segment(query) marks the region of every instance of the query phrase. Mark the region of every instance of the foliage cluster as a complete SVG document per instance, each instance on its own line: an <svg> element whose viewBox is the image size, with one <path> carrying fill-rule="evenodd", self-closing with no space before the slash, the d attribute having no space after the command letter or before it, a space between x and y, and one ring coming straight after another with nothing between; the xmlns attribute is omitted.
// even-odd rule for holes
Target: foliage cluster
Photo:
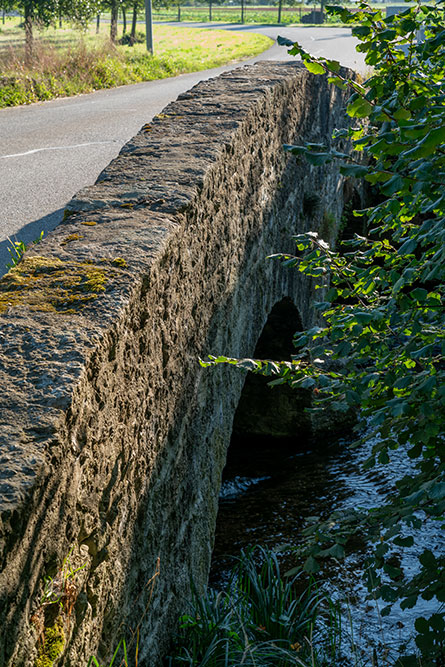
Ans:
<svg viewBox="0 0 445 667"><path fill-rule="evenodd" d="M328 75L329 82L351 91L347 112L356 121L350 129L336 132L339 142L352 141L353 153L325 149L322 145L306 144L285 147L287 151L317 167L339 159L343 176L365 180L373 187L376 204L353 215L368 217L367 236L357 235L336 252L314 231L296 236L297 255L276 255L284 264L312 277L322 297L317 305L321 324L295 336L296 354L288 363L213 358L211 363L230 363L277 378L271 384L285 383L312 391L315 412L330 406L341 412L356 408L369 426L363 438L379 436L368 465L388 463L393 449L402 448L416 464L416 474L398 480L394 493L384 505L367 512L353 511L349 517L335 516L325 523L309 526L305 533L310 543L306 569L316 571L318 558L342 555L351 533L360 530L371 536L376 545L368 571L369 585L387 604L384 613L398 600L403 608L413 608L419 598L437 601L438 612L429 618L418 617L416 643L426 667L445 663L445 628L441 611L445 602L445 557L426 549L420 554L417 571L408 572L390 563L393 552L414 545L410 530L429 520L444 530L445 488L444 277L445 265L445 28L443 2L428 6L418 2L398 14L386 17L363 1L355 12L337 6L328 10L349 25L360 42L358 50L366 54L366 63L376 69L364 84L346 79L338 61L312 57L298 45L282 39L292 55L300 55L309 72ZM407 656L403 664L418 664L416 656Z"/></svg>

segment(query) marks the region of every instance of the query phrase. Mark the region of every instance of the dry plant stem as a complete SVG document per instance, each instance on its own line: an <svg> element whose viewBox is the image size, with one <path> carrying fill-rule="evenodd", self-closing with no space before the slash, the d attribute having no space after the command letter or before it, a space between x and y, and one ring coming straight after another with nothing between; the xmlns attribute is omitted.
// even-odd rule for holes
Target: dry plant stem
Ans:
<svg viewBox="0 0 445 667"><path fill-rule="evenodd" d="M135 658L135 667L137 667L138 661L139 634L140 630L140 626L148 611L153 595L155 583L157 578L160 574L160 557L158 556L156 563L155 572L146 583L144 587L138 596L137 595L136 602L140 597L144 590L150 587L148 599L139 623L135 630L131 634L131 640L129 644L129 650L136 641ZM125 665L125 661L123 659L118 666L121 667Z"/></svg>

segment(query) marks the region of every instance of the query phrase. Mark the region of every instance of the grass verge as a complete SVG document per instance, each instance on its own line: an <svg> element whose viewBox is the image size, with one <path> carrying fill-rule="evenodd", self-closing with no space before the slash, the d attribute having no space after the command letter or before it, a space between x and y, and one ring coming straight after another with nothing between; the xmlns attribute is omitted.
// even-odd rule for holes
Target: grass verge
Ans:
<svg viewBox="0 0 445 667"><path fill-rule="evenodd" d="M99 89L175 76L182 73L204 70L255 56L267 49L273 42L263 35L233 33L226 31L164 26L154 26L155 53L152 57L148 54L143 44L113 46L104 34L96 36L88 33L81 35L73 30L46 30L35 43L33 64L27 68L24 61L23 32L15 22L0 31L0 108L90 92Z"/></svg>

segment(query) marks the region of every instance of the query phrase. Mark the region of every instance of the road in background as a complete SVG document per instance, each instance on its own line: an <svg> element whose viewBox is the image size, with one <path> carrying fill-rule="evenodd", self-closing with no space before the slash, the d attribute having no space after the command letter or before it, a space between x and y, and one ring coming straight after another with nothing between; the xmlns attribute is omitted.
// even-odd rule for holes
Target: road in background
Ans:
<svg viewBox="0 0 445 667"><path fill-rule="evenodd" d="M170 102L199 82L248 63L264 60L289 60L287 49L274 44L269 50L251 60L218 68L162 80L141 83L69 98L0 110L0 276L6 271L5 265L10 259L8 251L8 238L20 240L27 244L39 237L42 230L47 233L61 221L65 206L79 189L94 182L100 173L119 152L122 146ZM236 31L262 33L274 39L279 35L301 43L310 53L340 60L342 64L363 72L365 68L362 56L354 51L356 42L347 28L316 28L250 25L181 23L172 25L215 28Z"/></svg>

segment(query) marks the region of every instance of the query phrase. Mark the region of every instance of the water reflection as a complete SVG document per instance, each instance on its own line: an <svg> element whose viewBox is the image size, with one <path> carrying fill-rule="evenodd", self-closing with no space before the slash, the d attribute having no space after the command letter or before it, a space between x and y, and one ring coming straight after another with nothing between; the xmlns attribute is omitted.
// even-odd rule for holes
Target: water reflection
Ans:
<svg viewBox="0 0 445 667"><path fill-rule="evenodd" d="M414 470L414 463L400 450L393 451L390 463L362 472L362 465L371 454L372 442L362 448L351 450L344 441L316 446L290 440L258 439L246 439L232 441L222 487L210 585L223 588L227 581L233 559L242 549L255 544L272 547L282 546L284 554L284 567L295 565L295 555L285 548L297 545L307 516L327 517L334 510L346 511L350 508L368 508L378 505L394 486L395 481ZM420 615L428 616L441 609L437 601L420 600L414 608L402 611L396 604L389 616L382 617L379 610L386 604L367 599L367 592L362 581L364 557L371 545L357 543L357 550L340 563L330 564L329 570L322 573L327 579L323 586L331 598L345 602L344 607L345 648L355 642L363 665L372 665L374 651L379 657L379 665L392 664L400 650L414 650L414 619ZM445 552L443 536L436 523L424 520L422 529L415 534L415 546L411 548L394 548L391 555L400 562L401 569L411 576L419 568L416 554L426 547L437 553Z"/></svg>

